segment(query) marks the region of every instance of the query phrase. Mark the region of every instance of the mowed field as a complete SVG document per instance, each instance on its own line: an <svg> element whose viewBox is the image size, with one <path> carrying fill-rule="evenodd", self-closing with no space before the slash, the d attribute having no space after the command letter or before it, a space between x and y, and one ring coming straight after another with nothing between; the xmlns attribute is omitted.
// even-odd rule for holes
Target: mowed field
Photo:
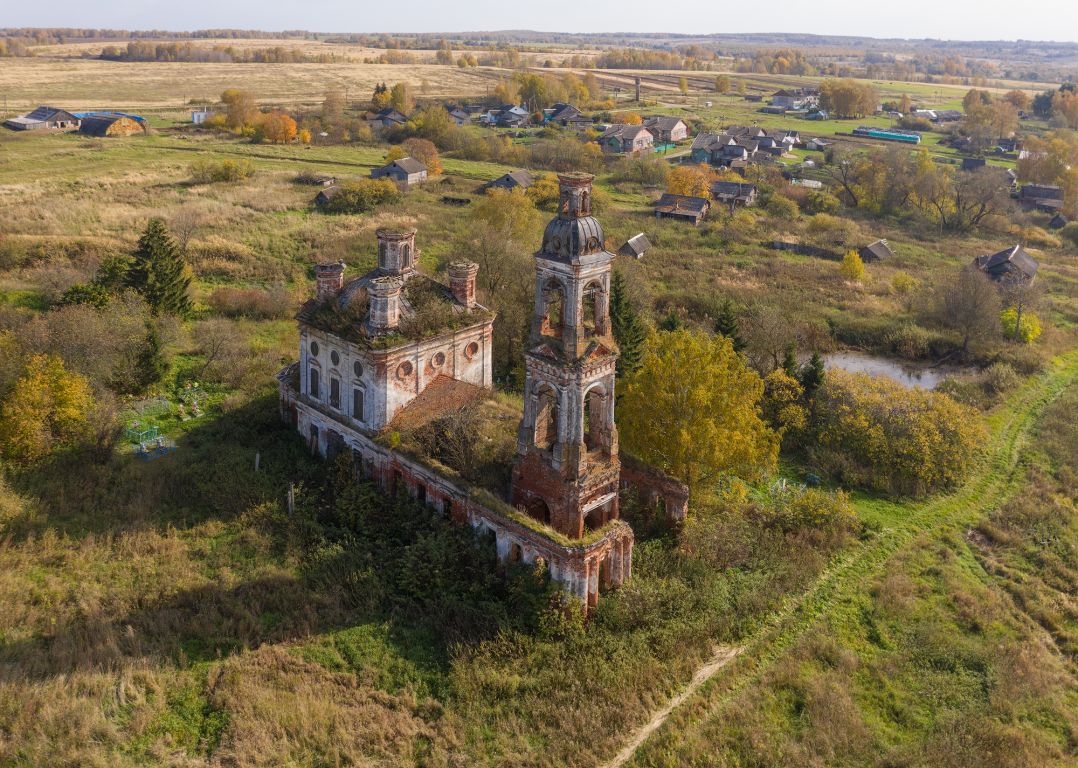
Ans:
<svg viewBox="0 0 1078 768"><path fill-rule="evenodd" d="M5 59L0 69L0 92L6 96L7 115L25 111L41 103L72 109L157 109L183 106L191 100L215 100L226 88L242 88L254 92L261 103L288 106L320 103L327 89L343 89L353 98L367 98L377 83L409 82L421 96L444 98L482 95L492 90L497 80L510 74L497 68L464 69L430 64L393 65L354 63L308 63L268 64L149 62L115 62L93 59L29 58ZM424 81L429 85L420 92Z"/></svg>

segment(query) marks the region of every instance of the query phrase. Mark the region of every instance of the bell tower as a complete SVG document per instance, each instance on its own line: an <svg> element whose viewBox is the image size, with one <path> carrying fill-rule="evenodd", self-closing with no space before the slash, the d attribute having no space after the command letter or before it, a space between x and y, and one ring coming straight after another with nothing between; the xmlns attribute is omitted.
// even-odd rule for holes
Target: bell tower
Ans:
<svg viewBox="0 0 1078 768"><path fill-rule="evenodd" d="M610 277L614 254L605 250L602 226L591 214L592 174L572 173L559 176L560 196L557 216L546 226L540 250L535 254L536 272L534 312L525 360L526 372L524 414L519 429L512 481L512 503L566 536L575 539L619 516L618 497L620 469L614 411L615 364L619 353L612 335L609 313Z"/></svg>

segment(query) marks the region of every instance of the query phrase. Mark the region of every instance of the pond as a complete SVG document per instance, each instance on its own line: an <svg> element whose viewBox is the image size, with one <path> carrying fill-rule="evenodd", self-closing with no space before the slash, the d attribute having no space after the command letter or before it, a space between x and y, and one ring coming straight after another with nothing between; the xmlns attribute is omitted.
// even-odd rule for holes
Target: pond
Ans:
<svg viewBox="0 0 1078 768"><path fill-rule="evenodd" d="M940 365L933 367L924 363L915 363L850 351L827 354L823 356L826 368L836 368L855 373L864 373L874 377L885 376L908 388L935 389L944 379L973 373L975 369L952 365Z"/></svg>

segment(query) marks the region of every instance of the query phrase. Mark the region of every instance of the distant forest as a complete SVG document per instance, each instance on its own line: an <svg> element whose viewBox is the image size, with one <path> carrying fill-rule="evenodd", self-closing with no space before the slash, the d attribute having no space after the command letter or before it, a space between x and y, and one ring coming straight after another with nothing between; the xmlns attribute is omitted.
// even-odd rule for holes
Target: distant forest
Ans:
<svg viewBox="0 0 1078 768"><path fill-rule="evenodd" d="M1078 80L1078 43L1019 41L964 41L892 39L788 33L754 34L558 33L515 30L437 34L429 33L321 33L299 30L272 32L261 30L208 29L185 32L157 30L0 28L0 56L30 56L36 46L93 41L113 44L102 47L102 59L138 61L330 62L348 59L331 55L307 55L282 45L257 49L199 45L198 40L248 39L309 40L362 46L394 52L373 61L392 64L409 51L454 47L464 50L548 53L547 66L691 70L726 70L778 74L844 76L931 82L981 82L996 79L1063 82ZM600 50L598 59L569 56L564 48ZM488 62L515 67L521 60L513 55Z"/></svg>

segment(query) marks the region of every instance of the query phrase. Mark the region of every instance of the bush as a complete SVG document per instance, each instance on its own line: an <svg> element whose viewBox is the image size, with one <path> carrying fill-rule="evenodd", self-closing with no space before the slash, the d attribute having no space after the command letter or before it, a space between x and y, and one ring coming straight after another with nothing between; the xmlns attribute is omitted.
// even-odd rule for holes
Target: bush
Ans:
<svg viewBox="0 0 1078 768"><path fill-rule="evenodd" d="M208 304L217 313L231 318L244 317L255 319L276 319L289 316L291 303L289 292L281 287L267 291L253 288L248 289L227 287L215 290L209 297Z"/></svg>
<svg viewBox="0 0 1078 768"><path fill-rule="evenodd" d="M1021 230L1021 238L1026 245L1045 248L1058 248L1062 246L1062 241L1054 235L1039 227L1027 227Z"/></svg>
<svg viewBox="0 0 1078 768"><path fill-rule="evenodd" d="M255 171L253 164L247 160L239 160L227 159L216 161L209 159L200 159L191 164L189 169L192 181L199 184L237 181L251 177Z"/></svg>
<svg viewBox="0 0 1078 768"><path fill-rule="evenodd" d="M767 203L765 209L770 216L780 219L791 220L796 218L799 214L798 204L793 200L780 195L773 195Z"/></svg>
<svg viewBox="0 0 1078 768"><path fill-rule="evenodd" d="M958 403L946 395L918 389L907 389L887 379L831 369L817 395L814 422L817 445L812 451L814 459L823 467L837 474L842 481L882 491L919 495L954 486L963 480L970 470L986 435L974 410Z"/></svg>
<svg viewBox="0 0 1078 768"><path fill-rule="evenodd" d="M1001 314L1001 320L1002 330L1005 337L1029 344L1036 340L1042 333L1041 325L1038 317L1028 310L1022 313L1019 327L1018 311L1014 307L1004 310Z"/></svg>
<svg viewBox="0 0 1078 768"><path fill-rule="evenodd" d="M401 193L397 187L390 179L381 179L367 179L351 182L341 185L339 192L323 207L326 212L356 214L369 212L381 204L400 201Z"/></svg>
<svg viewBox="0 0 1078 768"><path fill-rule="evenodd" d="M1060 235L1065 239L1070 242L1071 245L1078 246L1078 222L1070 222L1060 230Z"/></svg>
<svg viewBox="0 0 1078 768"><path fill-rule="evenodd" d="M806 197L805 203L803 207L805 211L813 215L820 214L834 214L840 209L841 203L838 198L826 191L812 190Z"/></svg>

